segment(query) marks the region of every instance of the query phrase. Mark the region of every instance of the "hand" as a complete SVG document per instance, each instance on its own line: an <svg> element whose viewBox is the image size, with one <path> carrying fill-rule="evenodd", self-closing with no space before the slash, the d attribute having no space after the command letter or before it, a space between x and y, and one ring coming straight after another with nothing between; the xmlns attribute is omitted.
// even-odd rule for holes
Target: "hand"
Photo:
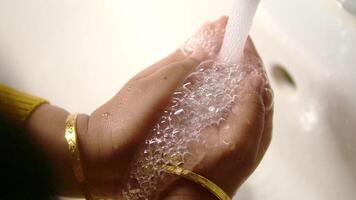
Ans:
<svg viewBox="0 0 356 200"><path fill-rule="evenodd" d="M93 184L92 191L100 196L111 196L118 193L117 189L125 186L125 176L129 173L128 168L134 157L138 147L146 138L153 124L166 105L172 93L182 81L205 57L201 52L188 57L184 56L179 50L173 54L142 72L129 81L115 97L91 115L88 126L88 131L80 136L83 148L87 147L86 162L87 170L92 172L89 181ZM270 87L262 76L250 76L243 84L240 97L244 95L244 99L234 106L233 110L226 122L217 127L211 127L203 131L202 135L209 146L214 147L198 151L206 153L201 154L198 166L192 166L193 170L199 172L214 181L232 195L256 167L262 158L271 138L272 114L271 108L272 96ZM245 48L245 59L250 60L251 65L257 68L263 68L260 59L250 39ZM182 193L186 187L181 187L176 185L168 189L165 194L159 196L170 198ZM194 199L202 194L200 189L198 195L191 194ZM214 26L213 22L204 26ZM227 19L220 19L216 24Z"/></svg>
<svg viewBox="0 0 356 200"><path fill-rule="evenodd" d="M134 157L139 145L143 143L150 131L154 123L168 102L171 95L180 83L199 63L203 58L196 55L190 57L186 57L178 50L166 58L148 68L131 79L119 92L115 97L92 113L88 121L87 130L79 133L79 138L85 170L91 185L91 191L97 196L113 196L116 192L117 187L121 185L126 186L123 182L126 174L128 174L128 168Z"/></svg>
<svg viewBox="0 0 356 200"><path fill-rule="evenodd" d="M146 138L156 120L167 104L171 95L187 75L195 69L199 63L205 59L207 55L201 52L196 52L189 56L184 55L178 50L167 57L149 67L134 77L109 101L94 112L90 116L82 114L78 116L77 124L79 145L85 174L89 182L90 190L95 196L108 197L116 197L120 189L125 186L125 177L128 173L129 165L133 159L138 147ZM263 77L255 77L259 83L254 87L248 80L242 92L255 91L252 95L247 95L243 101L235 106L227 121L218 127L205 129L203 135L210 135L204 139L208 142L214 143L214 148L207 151L192 169L215 182L231 195L254 169L261 159L270 141L272 124L272 99L270 89L266 90ZM64 132L64 122L68 112L50 105L42 105L30 117L26 127L31 136L47 152L49 159L53 164L55 181L61 194L71 194L78 193L79 188L74 179L72 171L66 143L63 136ZM183 184L179 181L169 186L164 193L158 194L161 199L173 199L182 197L195 199L201 195L209 195L205 190L192 184ZM245 50L246 58L259 62L259 58L250 40ZM226 23L226 18L222 18L216 22L206 24L205 27L221 26L221 22ZM216 40L221 46L222 36ZM231 141L227 146L224 141ZM218 146L215 141L219 141Z"/></svg>
<svg viewBox="0 0 356 200"><path fill-rule="evenodd" d="M205 59L207 55L203 52L197 52L187 56L183 55L180 49L141 72L131 79L118 93L115 97L92 113L88 121L87 130L79 132L79 138L83 160L91 191L97 196L114 196L119 193L120 186L124 187L129 165L133 160L139 146L143 143L157 119L169 101L172 94L189 73L197 67L199 63ZM204 27L208 27L221 26L221 23L226 24L226 18L222 18L216 22L204 24ZM221 33L217 42L221 44L223 37L223 33Z"/></svg>
<svg viewBox="0 0 356 200"><path fill-rule="evenodd" d="M239 187L255 169L262 159L269 145L272 134L273 100L273 93L270 86L267 82L266 78L259 75L250 75L244 83L239 96L243 97L233 108L227 120L218 126L213 126L205 129L201 134L206 142L207 148L197 147L196 152L199 152L200 161L195 161L196 165L191 167L193 171L202 175L215 183L219 186L232 197ZM191 183L186 180L181 180L169 187L165 193L161 195L161 199L171 200L176 199L178 200L217 199L205 189L195 183ZM252 66L259 68L263 67L252 41L249 39L247 42L243 59L247 59L252 62Z"/></svg>

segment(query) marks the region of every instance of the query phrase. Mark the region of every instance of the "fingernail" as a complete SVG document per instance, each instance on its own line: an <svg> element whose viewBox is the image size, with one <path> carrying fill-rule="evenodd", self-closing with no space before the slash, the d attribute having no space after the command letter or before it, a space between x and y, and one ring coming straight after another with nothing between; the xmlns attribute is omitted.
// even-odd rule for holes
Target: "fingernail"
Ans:
<svg viewBox="0 0 356 200"><path fill-rule="evenodd" d="M267 88L265 88L264 91L263 100L266 110L268 111L272 109L274 102L274 94L272 90L273 89Z"/></svg>
<svg viewBox="0 0 356 200"><path fill-rule="evenodd" d="M253 79L250 80L250 84L253 90L258 93L261 93L263 88L264 82L264 81L261 76L258 75L251 78Z"/></svg>

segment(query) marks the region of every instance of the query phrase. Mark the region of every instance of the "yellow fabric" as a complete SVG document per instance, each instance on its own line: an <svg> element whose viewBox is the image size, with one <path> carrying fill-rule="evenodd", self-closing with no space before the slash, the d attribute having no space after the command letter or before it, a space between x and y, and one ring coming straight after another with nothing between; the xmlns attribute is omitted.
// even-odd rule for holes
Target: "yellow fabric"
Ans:
<svg viewBox="0 0 356 200"><path fill-rule="evenodd" d="M22 124L38 106L48 102L47 100L34 96L21 92L1 84L0 85L0 115L1 115L6 119L15 123L19 123Z"/></svg>

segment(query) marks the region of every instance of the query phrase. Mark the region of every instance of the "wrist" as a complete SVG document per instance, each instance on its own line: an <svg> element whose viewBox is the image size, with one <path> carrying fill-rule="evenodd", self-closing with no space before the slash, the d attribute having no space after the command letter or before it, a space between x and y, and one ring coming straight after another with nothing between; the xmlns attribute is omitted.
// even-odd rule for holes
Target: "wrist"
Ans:
<svg viewBox="0 0 356 200"><path fill-rule="evenodd" d="M81 155L82 157L86 157L86 151L87 147L86 146L85 137L87 133L90 116L86 114L81 113L77 115L76 126L77 136L78 144L80 149Z"/></svg>
<svg viewBox="0 0 356 200"><path fill-rule="evenodd" d="M75 179L72 169L72 166L68 149L68 145L65 139L65 125L66 119L69 114L66 110L60 108L49 104L43 104L35 109L26 122L25 128L28 135L35 144L39 146L45 154L47 160L51 166L52 174L52 179L56 186L56 192L61 195L70 196L81 196L81 192L79 188L79 185ZM76 124L78 134L86 131L88 115L83 114L79 114L77 123Z"/></svg>

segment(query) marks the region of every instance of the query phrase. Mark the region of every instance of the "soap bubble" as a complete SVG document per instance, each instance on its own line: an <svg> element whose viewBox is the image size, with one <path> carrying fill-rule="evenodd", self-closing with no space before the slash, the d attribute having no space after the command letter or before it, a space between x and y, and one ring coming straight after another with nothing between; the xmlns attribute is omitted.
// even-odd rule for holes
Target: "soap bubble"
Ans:
<svg viewBox="0 0 356 200"><path fill-rule="evenodd" d="M207 26L207 28L200 30L195 36L188 40L182 48L182 52L187 55L192 54L194 50L199 49L204 51L209 54L210 59L200 63L196 70L187 77L171 96L170 104L165 108L162 113L156 124L152 127L151 134L140 149L136 159L129 171L129 179L126 188L122 193L125 199L132 200L153 199L155 193L165 185L170 177L160 168L164 164L176 166L184 166L188 163L194 163L197 158L197 152L193 152L191 147L199 145L206 148L206 143L200 134L202 130L210 126L215 126L224 122L230 113L232 106L239 101L239 97L236 93L241 87L244 80L251 74L264 74L260 68L256 68L252 62L236 64L223 62L225 61L216 58L220 48L221 40L224 33L224 29L218 26Z"/></svg>

